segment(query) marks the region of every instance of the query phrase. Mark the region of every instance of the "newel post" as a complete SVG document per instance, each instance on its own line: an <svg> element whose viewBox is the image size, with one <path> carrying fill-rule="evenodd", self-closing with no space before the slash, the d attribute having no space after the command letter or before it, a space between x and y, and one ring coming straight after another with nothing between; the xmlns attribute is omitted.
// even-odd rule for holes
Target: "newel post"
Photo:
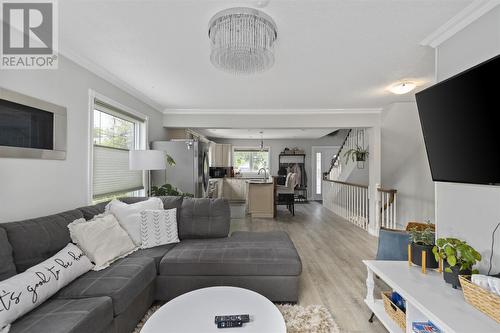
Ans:
<svg viewBox="0 0 500 333"><path fill-rule="evenodd" d="M367 130L369 142L369 155L368 157L369 163L369 225L368 232L373 235L378 236L378 232L380 224L379 217L380 208L378 201L378 193L377 189L380 187L381 181L381 126L374 126Z"/></svg>

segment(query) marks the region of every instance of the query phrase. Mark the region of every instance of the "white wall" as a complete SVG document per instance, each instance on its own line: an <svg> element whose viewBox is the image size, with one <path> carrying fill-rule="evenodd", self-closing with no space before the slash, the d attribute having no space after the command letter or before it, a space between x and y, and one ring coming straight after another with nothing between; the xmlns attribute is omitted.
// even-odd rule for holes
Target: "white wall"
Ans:
<svg viewBox="0 0 500 333"><path fill-rule="evenodd" d="M396 103L389 106L382 112L382 128L381 132L382 146L382 187L387 188L397 189L397 222L403 229L409 221L422 221L429 220L434 221L434 184L432 180L419 119L416 103L410 102L408 103Z"/></svg>
<svg viewBox="0 0 500 333"><path fill-rule="evenodd" d="M437 231L439 237L452 236L464 239L482 254L483 259L479 268L483 272L488 269L491 243L491 234L493 229L500 220L500 187L457 184L436 183L436 209ZM442 44L438 47L437 76L439 80L443 80L494 56L500 54L500 5ZM500 270L500 232L497 232L496 238L495 255L493 259L493 272L497 274Z"/></svg>
<svg viewBox="0 0 500 333"><path fill-rule="evenodd" d="M245 112L237 111L232 112L229 108L229 110L219 110L215 113L191 112L187 110L183 112L175 113L171 113L167 110L163 120L165 127L172 128L255 128L265 129L268 128L356 128L378 126L380 119L380 109L340 110L332 110L325 112L318 112L318 110L309 110L305 109L293 112L289 111L284 113L278 110L245 110Z"/></svg>
<svg viewBox="0 0 500 333"><path fill-rule="evenodd" d="M277 175L279 167L278 161L280 152L286 147L290 148L297 147L304 150L306 154L305 165L307 175L308 195L310 199L312 195L312 176L313 178L311 161L312 147L315 146L340 146L344 140L347 130L340 130L337 135L330 137L329 136L318 139L276 139L264 140L264 145L270 148L270 169L271 175ZM248 139L249 140L239 139L226 139L214 138L213 141L219 143L229 143L234 146L249 147L258 147L260 143L260 140Z"/></svg>
<svg viewBox="0 0 500 333"><path fill-rule="evenodd" d="M0 70L0 86L24 94L66 107L68 114L68 126L67 159L62 161L48 160L0 158L0 222L36 217L71 209L87 204L89 126L88 122L89 88L140 112L149 116L149 141L165 139L165 131L162 125L163 115L120 89L63 57L60 57L58 70Z"/></svg>

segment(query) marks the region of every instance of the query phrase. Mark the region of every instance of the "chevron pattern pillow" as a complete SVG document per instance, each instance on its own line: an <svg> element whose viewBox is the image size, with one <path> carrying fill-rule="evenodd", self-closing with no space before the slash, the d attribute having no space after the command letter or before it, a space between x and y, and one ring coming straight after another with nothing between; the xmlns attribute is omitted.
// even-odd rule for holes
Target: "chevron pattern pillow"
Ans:
<svg viewBox="0 0 500 333"><path fill-rule="evenodd" d="M140 212L140 230L142 243L141 248L144 249L172 243L179 243L176 213L176 208L173 209L165 210L144 210Z"/></svg>

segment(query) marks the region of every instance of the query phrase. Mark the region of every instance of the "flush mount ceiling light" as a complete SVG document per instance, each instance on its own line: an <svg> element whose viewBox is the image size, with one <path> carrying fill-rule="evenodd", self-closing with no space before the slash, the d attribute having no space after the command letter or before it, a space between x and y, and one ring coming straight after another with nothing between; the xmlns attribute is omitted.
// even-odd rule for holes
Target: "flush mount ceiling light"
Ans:
<svg viewBox="0 0 500 333"><path fill-rule="evenodd" d="M257 0L255 4L257 7L262 8L266 7L269 4L270 0Z"/></svg>
<svg viewBox="0 0 500 333"><path fill-rule="evenodd" d="M215 67L228 72L236 74L250 74L264 71L272 67L274 63L274 44L277 38L277 30L276 25L271 17L261 11L252 8L240 7L223 10L216 14L210 21L208 34L211 41L211 53L210 58L212 63Z"/></svg>
<svg viewBox="0 0 500 333"><path fill-rule="evenodd" d="M414 82L408 81L401 81L403 82L399 82L389 87L389 89L392 93L400 95L403 94L405 94L411 91L416 88L416 84Z"/></svg>

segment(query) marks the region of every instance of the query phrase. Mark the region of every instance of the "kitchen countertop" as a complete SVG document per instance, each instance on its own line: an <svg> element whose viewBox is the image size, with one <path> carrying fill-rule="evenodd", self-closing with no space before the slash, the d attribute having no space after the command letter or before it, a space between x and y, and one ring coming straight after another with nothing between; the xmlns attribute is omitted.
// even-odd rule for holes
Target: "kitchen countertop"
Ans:
<svg viewBox="0 0 500 333"><path fill-rule="evenodd" d="M245 181L250 184L273 184L273 181L269 179L263 180L265 179L249 179Z"/></svg>
<svg viewBox="0 0 500 333"><path fill-rule="evenodd" d="M222 178L210 178L209 181L221 181L225 179L232 180L239 180L244 181L250 184L273 184L273 182L272 178L269 178L265 180L263 178L251 177L253 178L233 177L226 177Z"/></svg>

